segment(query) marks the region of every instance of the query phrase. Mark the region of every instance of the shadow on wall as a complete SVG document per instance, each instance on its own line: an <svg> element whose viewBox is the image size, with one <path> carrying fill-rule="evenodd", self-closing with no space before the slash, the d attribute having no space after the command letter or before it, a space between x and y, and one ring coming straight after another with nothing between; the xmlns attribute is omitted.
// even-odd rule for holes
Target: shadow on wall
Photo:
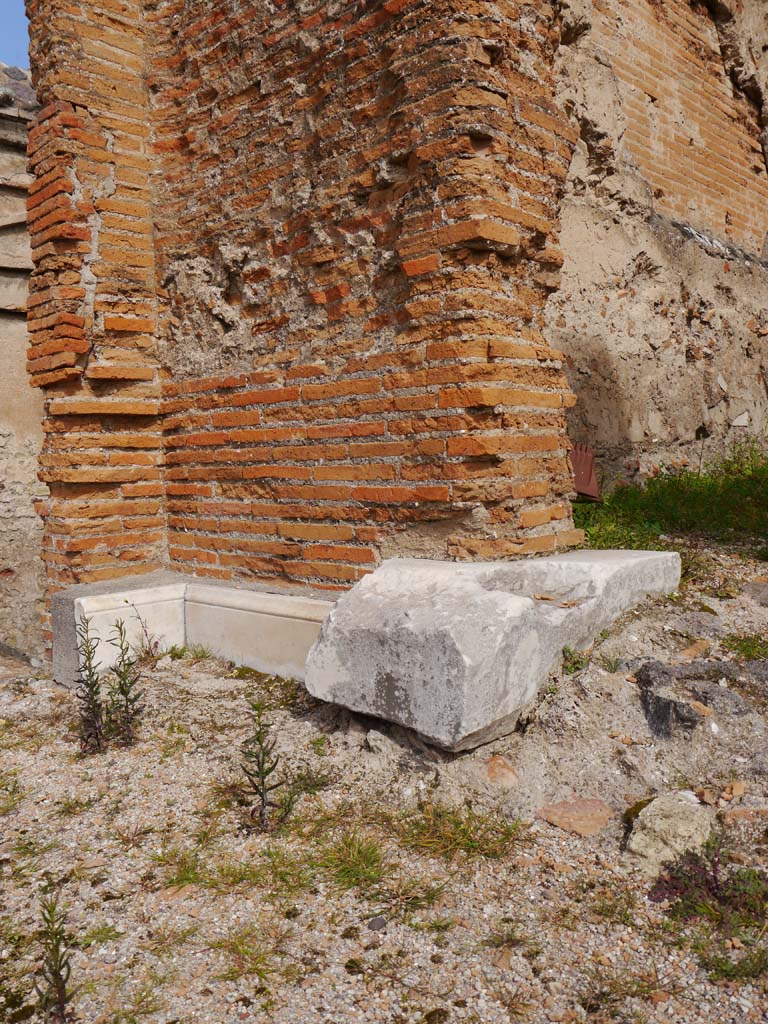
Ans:
<svg viewBox="0 0 768 1024"><path fill-rule="evenodd" d="M716 245L657 216L619 219L580 196L570 195L561 208L564 261L561 289L549 299L548 332L552 344L567 354L569 381L579 400L568 416L571 440L591 445L606 480L654 474L660 466L679 468L721 453L738 439L766 433L768 412L768 268L734 249L727 258L716 254Z"/></svg>

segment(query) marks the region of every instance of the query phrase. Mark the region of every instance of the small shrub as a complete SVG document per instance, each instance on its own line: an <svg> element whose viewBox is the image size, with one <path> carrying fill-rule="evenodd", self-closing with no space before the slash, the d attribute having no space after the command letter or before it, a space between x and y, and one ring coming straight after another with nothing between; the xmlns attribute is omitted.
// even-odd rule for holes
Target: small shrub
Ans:
<svg viewBox="0 0 768 1024"><path fill-rule="evenodd" d="M283 786L283 782L276 779L275 774L279 761L278 756L274 754L275 742L270 735L271 726L264 716L265 707L263 703L256 701L250 701L254 730L242 747L243 760L241 768L245 776L251 804L251 818L258 821L260 828L265 831L269 826L271 810L281 807L280 803L272 799L272 794ZM283 808L284 817L291 808Z"/></svg>
<svg viewBox="0 0 768 1024"><path fill-rule="evenodd" d="M762 868L734 866L727 851L723 849L720 837L707 843L702 853L688 852L664 870L650 891L649 898L656 902L669 901L667 912L676 921L702 923L708 931L724 938L739 938L748 951L736 960L710 950L704 942L699 961L713 979L755 978L768 972L768 952L762 942L768 920L768 873Z"/></svg>
<svg viewBox="0 0 768 1024"><path fill-rule="evenodd" d="M101 683L96 655L100 640L90 634L90 618L83 617L77 625L77 648L79 660L79 684L76 690L79 714L79 730L81 750L84 753L102 751L104 744L104 709L101 692Z"/></svg>
<svg viewBox="0 0 768 1024"><path fill-rule="evenodd" d="M69 981L71 974L71 961L66 932L66 910L59 905L59 893L45 895L41 900L43 958L40 970L40 978L35 984L35 990L39 1000L40 1009L46 1021L53 1022L65 1022L67 1014L67 1008L73 994L69 986Z"/></svg>
<svg viewBox="0 0 768 1024"><path fill-rule="evenodd" d="M117 660L113 668L105 710L105 715L108 732L127 746L135 741L135 730L145 706L141 703L143 695L139 688L141 676L137 658L132 656L130 645L127 639L125 623L121 620L117 620L114 625L114 633L108 642L117 649Z"/></svg>

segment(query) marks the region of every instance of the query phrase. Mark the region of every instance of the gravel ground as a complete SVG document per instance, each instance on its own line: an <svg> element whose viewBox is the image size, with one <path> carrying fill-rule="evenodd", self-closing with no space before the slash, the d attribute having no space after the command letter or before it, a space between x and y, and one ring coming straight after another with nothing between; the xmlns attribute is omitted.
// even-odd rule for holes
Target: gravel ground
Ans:
<svg viewBox="0 0 768 1024"><path fill-rule="evenodd" d="M146 708L135 746L89 755L79 754L74 696L22 662L0 658L0 1021L38 1020L33 985L40 962L40 894L59 888L68 910L73 989L70 1019L95 1024L269 1021L292 1024L603 1021L740 1024L768 1021L768 972L749 980L713 980L700 962L708 950L739 959L739 942L669 918L666 904L649 901L650 881L623 846L622 813L636 801L670 789L695 789L719 811L727 846L742 865L765 866L768 847L768 757L763 732L768 701L768 661L752 658L749 667L729 648L732 635L768 638L767 566L736 551L701 551L693 581L676 598L648 604L619 622L592 652L587 668L555 678L514 734L468 754L449 757L405 732L316 702L298 684L263 678L211 659L164 659L143 669ZM640 703L635 671L649 657L671 664L703 663L725 673L721 685L747 702L738 715L716 711L692 732L661 740L651 732ZM299 796L290 816L265 833L251 826L239 792L239 746L250 733L247 697L264 699L280 757L278 771ZM545 803L574 798L600 798L613 814L597 835L582 837L536 817ZM732 797L728 783L745 782L743 797Z"/></svg>

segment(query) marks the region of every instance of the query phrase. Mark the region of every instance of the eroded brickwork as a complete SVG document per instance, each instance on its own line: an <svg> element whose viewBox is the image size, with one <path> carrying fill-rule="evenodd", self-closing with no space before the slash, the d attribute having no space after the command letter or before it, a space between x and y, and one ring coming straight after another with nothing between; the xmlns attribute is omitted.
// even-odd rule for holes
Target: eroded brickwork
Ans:
<svg viewBox="0 0 768 1024"><path fill-rule="evenodd" d="M558 21L551 5L417 0L277 4L228 0L60 3L30 0L38 88L45 105L29 147L37 184L29 207L35 252L32 372L48 394L48 441L43 461L52 493L46 519L47 557L53 585L151 568L167 553L170 564L204 574L280 579L344 587L388 553L414 553L445 557L498 557L565 547L580 539L571 527L565 410L573 401L559 354L542 335L544 305L558 278L557 209L577 134L553 97Z"/></svg>
<svg viewBox="0 0 768 1024"><path fill-rule="evenodd" d="M449 557L492 557L552 549L574 539L565 498L570 488L563 410L571 400L559 358L541 334L542 311L558 267L557 204L571 156L574 130L552 102L552 59L558 33L552 9L507 3L409 2L277 5L186 0L159 4L153 20L153 115L156 128L158 273L168 297L161 352L175 379L165 387L170 561L218 576L247 571L333 584L353 581L385 551ZM249 371L226 380L177 378L221 368Z"/></svg>

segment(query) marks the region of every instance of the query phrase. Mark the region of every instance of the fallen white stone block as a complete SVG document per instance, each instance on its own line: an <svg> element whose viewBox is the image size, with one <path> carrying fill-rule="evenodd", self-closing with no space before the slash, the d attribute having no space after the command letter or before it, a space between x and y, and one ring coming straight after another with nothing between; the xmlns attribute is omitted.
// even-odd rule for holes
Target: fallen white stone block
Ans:
<svg viewBox="0 0 768 1024"><path fill-rule="evenodd" d="M680 582L680 557L674 553L627 551L580 551L557 556L508 562L458 563L412 559L389 559L337 600L308 655L305 677L307 688L316 697L411 728L436 745L455 751L470 748L511 730L521 712L560 662L564 645L577 649L588 645L600 631L647 596L673 592Z"/></svg>

